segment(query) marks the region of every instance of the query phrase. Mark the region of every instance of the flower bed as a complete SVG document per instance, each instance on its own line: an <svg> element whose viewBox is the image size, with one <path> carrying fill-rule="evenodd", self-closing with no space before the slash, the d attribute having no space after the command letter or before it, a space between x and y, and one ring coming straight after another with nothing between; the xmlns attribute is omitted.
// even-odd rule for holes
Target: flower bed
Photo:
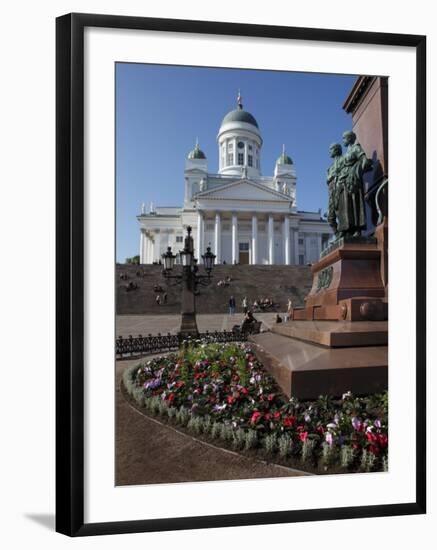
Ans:
<svg viewBox="0 0 437 550"><path fill-rule="evenodd" d="M241 344L204 344L187 345L177 353L155 358L125 370L123 381L126 389L139 406L202 437L216 440L241 452L255 452L273 461L321 473L387 470L388 436L387 393L358 398L348 392L339 400L323 395L316 401L300 402L294 398L289 400L280 390L272 377L268 374L247 345Z"/></svg>

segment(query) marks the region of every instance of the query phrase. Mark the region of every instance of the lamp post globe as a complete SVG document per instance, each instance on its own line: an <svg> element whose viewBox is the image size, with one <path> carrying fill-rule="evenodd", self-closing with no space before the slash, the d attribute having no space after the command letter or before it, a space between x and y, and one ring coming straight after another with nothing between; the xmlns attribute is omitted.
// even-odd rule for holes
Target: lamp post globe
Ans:
<svg viewBox="0 0 437 550"><path fill-rule="evenodd" d="M182 266L185 267L191 267L191 266L193 262L193 256L192 252L188 249L185 248L184 250L180 251L180 253L179 253Z"/></svg>
<svg viewBox="0 0 437 550"><path fill-rule="evenodd" d="M214 265L215 260L216 256L211 252L211 248L209 245L206 252L202 257L204 265L204 267L208 274L210 274Z"/></svg>
<svg viewBox="0 0 437 550"><path fill-rule="evenodd" d="M172 251L171 247L167 247L167 252L162 254L162 257L164 265L164 271L168 272L172 270L173 269L176 256L172 252Z"/></svg>

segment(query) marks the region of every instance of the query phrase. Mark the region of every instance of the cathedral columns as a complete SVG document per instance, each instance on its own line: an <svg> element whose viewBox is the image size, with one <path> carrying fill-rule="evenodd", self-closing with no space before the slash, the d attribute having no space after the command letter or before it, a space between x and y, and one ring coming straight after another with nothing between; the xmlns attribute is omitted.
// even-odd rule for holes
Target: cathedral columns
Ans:
<svg viewBox="0 0 437 550"><path fill-rule="evenodd" d="M284 264L286 265L290 265L290 221L289 216L285 215L283 224L284 254Z"/></svg>
<svg viewBox="0 0 437 550"><path fill-rule="evenodd" d="M154 255L154 257L152 261L157 261L158 263L161 258L161 232L159 231L160 232L155 231Z"/></svg>
<svg viewBox="0 0 437 550"><path fill-rule="evenodd" d="M269 265L273 265L274 263L274 221L273 214L269 214L268 221L268 257Z"/></svg>
<svg viewBox="0 0 437 550"><path fill-rule="evenodd" d="M221 216L219 212L218 211L215 215L215 238L214 242L215 246L214 248L214 252L216 256L216 263L219 264L221 263Z"/></svg>
<svg viewBox="0 0 437 550"><path fill-rule="evenodd" d="M237 216L234 212L232 215L232 264L234 264L238 263L239 259L238 238L238 227Z"/></svg>
<svg viewBox="0 0 437 550"><path fill-rule="evenodd" d="M152 263L151 260L150 255L151 257L151 241L148 235L146 233L144 237L145 244L144 261L143 263L148 264Z"/></svg>
<svg viewBox="0 0 437 550"><path fill-rule="evenodd" d="M142 228L140 231L140 264L144 264L145 262L145 256L144 252L145 244L145 238L144 231Z"/></svg>
<svg viewBox="0 0 437 550"><path fill-rule="evenodd" d="M295 265L299 265L299 233L297 227L294 232L294 243L295 261Z"/></svg>
<svg viewBox="0 0 437 550"><path fill-rule="evenodd" d="M197 255L198 260L200 260L200 258L203 253L203 242L204 224L204 220L203 213L199 211L198 213L197 222L197 252L196 257Z"/></svg>
<svg viewBox="0 0 437 550"><path fill-rule="evenodd" d="M258 239L258 220L256 214L252 215L252 245L251 264L254 265L257 263L257 259Z"/></svg>

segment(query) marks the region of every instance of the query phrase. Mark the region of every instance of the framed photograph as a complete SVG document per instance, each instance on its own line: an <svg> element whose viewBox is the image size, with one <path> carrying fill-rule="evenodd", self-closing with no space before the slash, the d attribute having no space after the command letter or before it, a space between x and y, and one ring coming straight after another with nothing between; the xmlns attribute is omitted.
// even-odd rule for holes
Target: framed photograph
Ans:
<svg viewBox="0 0 437 550"><path fill-rule="evenodd" d="M56 529L73 536L265 524L425 513L425 308L426 40L423 36L70 13L56 19L57 91L57 477Z"/></svg>

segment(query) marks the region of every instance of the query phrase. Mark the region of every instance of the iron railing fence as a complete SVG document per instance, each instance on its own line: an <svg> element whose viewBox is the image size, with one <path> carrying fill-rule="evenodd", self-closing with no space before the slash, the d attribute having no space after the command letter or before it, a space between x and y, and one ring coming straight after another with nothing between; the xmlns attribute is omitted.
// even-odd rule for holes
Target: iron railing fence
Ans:
<svg viewBox="0 0 437 550"><path fill-rule="evenodd" d="M136 356L145 355L176 350L187 340L179 334L173 334L169 333L165 335L160 334L154 335L150 334L146 336L138 335L136 338L131 335L127 337L118 336L115 342L116 359L124 359ZM256 326L250 331L232 330L234 331L217 331L200 333L194 340L201 340L204 342L212 342L225 343L246 341L249 334L255 334L260 332L260 323L256 323Z"/></svg>

